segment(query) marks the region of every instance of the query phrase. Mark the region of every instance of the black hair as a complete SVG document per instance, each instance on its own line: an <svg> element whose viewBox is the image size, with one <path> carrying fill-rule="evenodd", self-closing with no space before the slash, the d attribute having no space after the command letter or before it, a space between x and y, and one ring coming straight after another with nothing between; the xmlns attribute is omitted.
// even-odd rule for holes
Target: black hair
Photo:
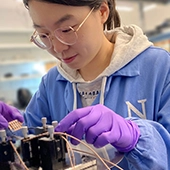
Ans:
<svg viewBox="0 0 170 170"><path fill-rule="evenodd" d="M78 6L90 6L88 7L98 9L100 6L105 0L34 0L36 1L40 1L50 3L54 3L63 5ZM104 29L105 27L109 30L113 28L114 25L114 28L119 27L120 27L121 23L120 21L120 17L116 9L116 7L115 0L107 0L107 1L109 8L110 12L107 20L104 25ZM29 1L31 0L23 0L23 2L26 8L29 9Z"/></svg>

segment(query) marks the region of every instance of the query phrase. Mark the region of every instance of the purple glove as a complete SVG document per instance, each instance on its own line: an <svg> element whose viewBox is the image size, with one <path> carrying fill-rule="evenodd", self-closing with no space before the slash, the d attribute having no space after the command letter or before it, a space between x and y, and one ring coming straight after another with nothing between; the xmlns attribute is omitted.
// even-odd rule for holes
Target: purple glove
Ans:
<svg viewBox="0 0 170 170"><path fill-rule="evenodd" d="M87 143L92 144L97 148L102 147L110 143L113 146L118 150L122 152L127 152L133 149L135 146L137 142L140 135L140 132L138 126L133 122L129 120L127 120L115 113L111 110L103 105L99 104L98 105L92 106L87 107L75 110L71 112L62 120L61 121L55 129L56 132L65 132L81 140L85 133L85 139ZM79 143L75 140L71 139L71 143L75 145Z"/></svg>
<svg viewBox="0 0 170 170"><path fill-rule="evenodd" d="M25 121L24 120L23 116L21 114L15 107L8 105L3 102L0 101L0 129L5 128L9 127L8 126L8 122L9 122L16 119L21 122Z"/></svg>

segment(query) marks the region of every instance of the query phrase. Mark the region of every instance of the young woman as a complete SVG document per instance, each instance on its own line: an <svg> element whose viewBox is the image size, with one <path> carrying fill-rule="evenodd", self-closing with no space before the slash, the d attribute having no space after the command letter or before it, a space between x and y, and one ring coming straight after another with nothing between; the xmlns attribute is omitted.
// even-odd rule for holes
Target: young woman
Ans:
<svg viewBox="0 0 170 170"><path fill-rule="evenodd" d="M50 124L54 119L60 122L54 131L61 132L66 132L74 136L79 139L85 138L88 143L93 145L98 148L110 144L119 151L125 153L124 158L119 165L126 170L166 170L170 169L170 95L170 58L169 53L162 49L154 47L144 34L140 28L134 25L125 26L121 26L119 16L115 8L115 0L24 0L24 3L28 10L34 26L35 30L31 38L34 43L39 47L46 50L58 59L57 67L52 68L43 78L38 90L31 100L24 114L24 121L27 126L41 126L41 117L46 117ZM1 103L1 116L6 123L1 123L1 127L8 127L9 117L22 119L16 112L12 112L12 109L4 103ZM77 141L71 139L72 144L77 144Z"/></svg>

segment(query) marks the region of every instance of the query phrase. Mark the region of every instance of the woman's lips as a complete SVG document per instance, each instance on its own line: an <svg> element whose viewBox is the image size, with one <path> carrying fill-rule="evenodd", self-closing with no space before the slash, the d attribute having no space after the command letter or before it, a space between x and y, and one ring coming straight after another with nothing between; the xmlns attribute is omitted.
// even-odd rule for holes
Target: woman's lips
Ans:
<svg viewBox="0 0 170 170"><path fill-rule="evenodd" d="M76 55L73 56L65 59L62 59L63 62L67 64L72 62L76 57Z"/></svg>

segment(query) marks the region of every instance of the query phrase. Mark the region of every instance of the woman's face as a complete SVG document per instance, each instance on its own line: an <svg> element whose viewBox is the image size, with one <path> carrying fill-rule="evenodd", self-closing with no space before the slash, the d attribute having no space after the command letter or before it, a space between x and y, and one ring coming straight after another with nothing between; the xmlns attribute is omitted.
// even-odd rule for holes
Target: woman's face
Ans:
<svg viewBox="0 0 170 170"><path fill-rule="evenodd" d="M107 11L108 9L106 4L103 4L99 10L93 11L82 26L77 32L78 37L76 43L72 45L67 45L60 42L54 35L54 31L59 28L64 27L68 25L72 27L76 30L81 22L83 21L90 11L90 8L86 6L82 7L68 6L51 3L48 3L34 0L30 0L29 5L29 12L33 22L33 24L38 33L44 33L50 36L52 40L52 47L47 51L55 57L65 63L71 68L80 70L84 68L92 67L98 60L100 56L100 52L104 49L102 49L104 42L105 37L103 33L103 24L107 19Z"/></svg>

